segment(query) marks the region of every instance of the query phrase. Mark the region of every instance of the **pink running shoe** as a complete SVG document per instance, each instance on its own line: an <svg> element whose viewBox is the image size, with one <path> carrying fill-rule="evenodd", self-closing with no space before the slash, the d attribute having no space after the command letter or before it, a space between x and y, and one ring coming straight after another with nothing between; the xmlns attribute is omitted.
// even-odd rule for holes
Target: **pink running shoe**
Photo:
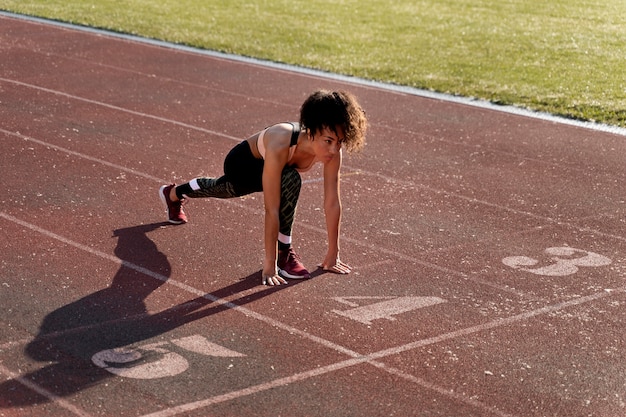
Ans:
<svg viewBox="0 0 626 417"><path fill-rule="evenodd" d="M188 219L182 207L185 200L173 201L170 198L170 192L173 187L175 187L175 184L161 186L159 191L159 195L162 201L166 208L168 215L168 221L173 224L180 224L187 223Z"/></svg>
<svg viewBox="0 0 626 417"><path fill-rule="evenodd" d="M287 249L289 250L278 251L278 256L277 265L279 274L284 278L297 279L301 279L310 278L310 274L303 265L293 249L293 248Z"/></svg>

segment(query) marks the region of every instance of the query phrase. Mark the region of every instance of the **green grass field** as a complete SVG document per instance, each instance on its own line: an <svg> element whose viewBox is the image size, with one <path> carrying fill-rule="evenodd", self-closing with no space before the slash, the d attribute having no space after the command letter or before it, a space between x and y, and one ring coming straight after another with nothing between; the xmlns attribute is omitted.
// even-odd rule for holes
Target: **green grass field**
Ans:
<svg viewBox="0 0 626 417"><path fill-rule="evenodd" d="M220 0L0 0L0 9L149 37L177 43L403 85L523 107L572 118L626 127L626 78L624 74L626 51L626 0L313 0Z"/></svg>

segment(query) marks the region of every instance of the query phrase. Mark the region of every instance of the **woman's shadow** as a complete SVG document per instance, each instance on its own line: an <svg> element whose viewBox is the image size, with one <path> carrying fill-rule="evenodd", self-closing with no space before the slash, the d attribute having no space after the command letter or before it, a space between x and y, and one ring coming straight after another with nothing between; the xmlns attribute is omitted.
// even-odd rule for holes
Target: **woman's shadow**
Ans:
<svg viewBox="0 0 626 417"><path fill-rule="evenodd" d="M115 254L122 262L110 286L75 301L52 312L45 317L35 338L24 349L30 359L52 363L22 377L0 384L0 407L11 407L34 404L49 401L47 397L28 389L19 380L26 380L57 397L64 397L98 384L114 375L94 364L91 357L99 352L129 346L162 334L190 322L225 310L229 307L215 300L247 291L260 284L260 271L250 275L231 285L155 314L149 314L144 301L152 292L167 282L171 275L171 264L147 234L170 224L163 222L114 230L114 236L118 239ZM289 286L271 287L242 296L235 301L239 305L249 303L268 294Z"/></svg>

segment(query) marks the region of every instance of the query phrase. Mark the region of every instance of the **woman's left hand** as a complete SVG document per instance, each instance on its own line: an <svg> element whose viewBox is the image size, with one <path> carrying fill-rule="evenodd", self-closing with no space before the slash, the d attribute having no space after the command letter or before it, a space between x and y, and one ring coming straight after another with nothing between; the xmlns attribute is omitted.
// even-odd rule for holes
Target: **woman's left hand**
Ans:
<svg viewBox="0 0 626 417"><path fill-rule="evenodd" d="M320 265L323 270L326 271L335 273L340 274L349 274L352 269L349 265L343 262L338 258L333 262L325 262Z"/></svg>

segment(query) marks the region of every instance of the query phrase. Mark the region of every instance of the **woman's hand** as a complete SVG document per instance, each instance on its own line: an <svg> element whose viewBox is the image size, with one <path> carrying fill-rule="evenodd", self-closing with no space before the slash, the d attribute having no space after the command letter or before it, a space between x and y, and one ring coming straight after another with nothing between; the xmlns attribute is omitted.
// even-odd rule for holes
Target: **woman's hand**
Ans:
<svg viewBox="0 0 626 417"><path fill-rule="evenodd" d="M276 285L287 284L287 281L278 275L279 274L269 275L263 274L263 278L262 283L264 285L274 286Z"/></svg>
<svg viewBox="0 0 626 417"><path fill-rule="evenodd" d="M326 260L321 264L321 268L325 271L331 272L339 274L349 274L352 269L349 265L343 262L338 258L336 258L331 261Z"/></svg>

